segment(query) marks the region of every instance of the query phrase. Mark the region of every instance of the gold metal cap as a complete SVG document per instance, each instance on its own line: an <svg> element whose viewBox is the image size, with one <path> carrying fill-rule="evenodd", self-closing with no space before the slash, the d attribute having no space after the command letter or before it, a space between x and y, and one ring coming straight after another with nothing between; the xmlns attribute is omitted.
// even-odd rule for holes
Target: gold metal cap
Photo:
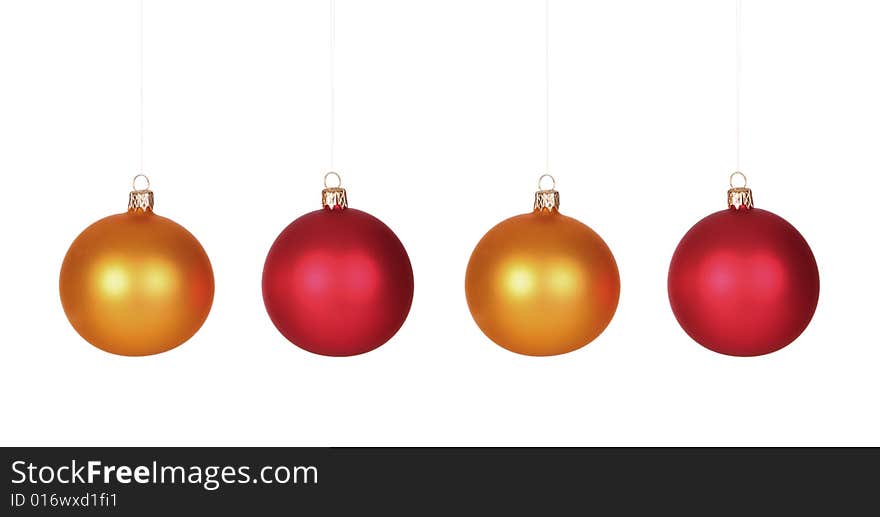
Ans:
<svg viewBox="0 0 880 517"><path fill-rule="evenodd" d="M753 208L753 197L752 190L747 187L748 182L746 176L741 172L737 171L730 175L730 188L728 191L728 207L738 210L743 209L747 210ZM734 186L734 178L739 175L743 180L743 185L739 187Z"/></svg>
<svg viewBox="0 0 880 517"><path fill-rule="evenodd" d="M128 211L141 211L145 212L152 211L154 207L154 193L150 189L150 180L145 174L139 174L133 178L132 189L129 196ZM144 179L146 184L145 188L138 188L137 183L140 178Z"/></svg>
<svg viewBox="0 0 880 517"><path fill-rule="evenodd" d="M346 190L341 187L341 176L337 173L332 171L325 174L324 179L324 184L325 188L322 191L322 207L332 210L336 209L343 210L348 207L347 196ZM335 176L337 180L337 185L331 187L328 183L328 177Z"/></svg>
<svg viewBox="0 0 880 517"><path fill-rule="evenodd" d="M549 174L543 174L538 181L538 190L535 194L534 209L536 211L558 211L560 203L560 194L555 188L556 185L555 178ZM551 179L551 187L548 189L543 188L542 183L545 177Z"/></svg>

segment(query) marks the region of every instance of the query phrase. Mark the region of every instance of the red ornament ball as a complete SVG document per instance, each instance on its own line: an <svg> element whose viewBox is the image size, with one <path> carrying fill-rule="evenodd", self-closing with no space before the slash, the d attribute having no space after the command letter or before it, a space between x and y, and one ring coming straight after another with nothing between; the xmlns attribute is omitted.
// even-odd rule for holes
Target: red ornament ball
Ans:
<svg viewBox="0 0 880 517"><path fill-rule="evenodd" d="M412 302L414 285L412 267L405 249L393 231L377 218L356 209L326 207L299 217L281 233L271 248L265 263L262 286L265 305L271 319L280 332L291 342L308 351L327 356L353 356L374 350L395 335L406 319Z"/></svg>
<svg viewBox="0 0 880 517"><path fill-rule="evenodd" d="M819 294L819 274L814 255L802 235L786 220L766 210L742 207L717 212L698 222L684 237L678 246L671 261L668 279L668 293L672 309L679 323L692 338L708 349L731 356L758 356L774 352L793 342L807 327L816 310Z"/></svg>

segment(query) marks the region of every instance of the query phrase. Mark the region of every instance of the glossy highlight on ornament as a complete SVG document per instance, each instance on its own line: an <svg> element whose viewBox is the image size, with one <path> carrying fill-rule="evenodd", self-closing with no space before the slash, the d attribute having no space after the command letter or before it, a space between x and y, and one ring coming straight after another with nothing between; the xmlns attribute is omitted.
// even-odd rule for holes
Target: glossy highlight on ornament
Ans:
<svg viewBox="0 0 880 517"><path fill-rule="evenodd" d="M374 350L391 339L405 322L413 299L414 283L412 268L407 252L393 231L380 220L365 212L348 207L348 196L337 173L327 173L322 194L322 209L305 214L291 223L278 237L272 246L265 261L262 285L265 306L271 320L284 337L304 350L326 356L354 356ZM334 175L339 182L337 186L329 186L326 179Z"/></svg>
<svg viewBox="0 0 880 517"><path fill-rule="evenodd" d="M471 256L466 270L465 289L469 309L475 321L484 334L497 344L513 352L533 356L549 356L563 354L579 349L596 339L610 323L616 311L620 293L620 282L617 264L608 246L596 232L577 220L559 213L559 193L555 189L555 179L550 189L541 188L541 180L553 177L545 174L539 180L539 187L532 212L507 219L490 230L478 243Z"/></svg>
<svg viewBox="0 0 880 517"><path fill-rule="evenodd" d="M211 309L214 293L214 279L210 260L198 240L183 227L171 220L153 213L153 195L147 177L139 174L134 180L146 179L146 188L138 189L135 184L129 198L129 211L100 220L85 229L75 240L67 252L62 265L59 284L62 306L72 326L88 342L105 351L122 356L146 356L168 351L187 341L201 328Z"/></svg>
<svg viewBox="0 0 880 517"><path fill-rule="evenodd" d="M731 187L728 193L728 209L707 216L687 232L675 251L669 269L668 290L671 307L682 328L698 343L718 353L734 356L760 356L780 350L795 341L809 325L817 307L820 287L819 274L815 258L805 239L790 223L772 212L754 208L752 193L745 182L745 176L738 172L731 175ZM743 187L734 187L734 176L743 176Z"/></svg>

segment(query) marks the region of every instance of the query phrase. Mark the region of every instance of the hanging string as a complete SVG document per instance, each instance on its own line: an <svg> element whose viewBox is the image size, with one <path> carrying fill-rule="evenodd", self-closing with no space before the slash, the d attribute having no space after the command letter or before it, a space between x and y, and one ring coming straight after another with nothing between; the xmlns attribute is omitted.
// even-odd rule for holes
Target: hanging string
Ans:
<svg viewBox="0 0 880 517"><path fill-rule="evenodd" d="M545 0L545 62L545 172L550 173L550 15L550 0Z"/></svg>
<svg viewBox="0 0 880 517"><path fill-rule="evenodd" d="M143 175L144 171L144 4L143 0L139 0L139 11L138 18L139 22L138 37L139 41L138 45L139 61L139 165L138 172Z"/></svg>
<svg viewBox="0 0 880 517"><path fill-rule="evenodd" d="M336 117L335 96L335 66L336 52L335 48L336 44L336 11L335 0L330 0L330 55L329 59L330 75L330 144L330 169L334 171L335 145L335 122Z"/></svg>
<svg viewBox="0 0 880 517"><path fill-rule="evenodd" d="M740 171L741 120L741 86L742 64L742 48L741 44L742 36L742 15L741 0L736 0L736 33L735 54L736 63L735 82L736 80L735 91L736 98L735 105L736 145L736 171Z"/></svg>

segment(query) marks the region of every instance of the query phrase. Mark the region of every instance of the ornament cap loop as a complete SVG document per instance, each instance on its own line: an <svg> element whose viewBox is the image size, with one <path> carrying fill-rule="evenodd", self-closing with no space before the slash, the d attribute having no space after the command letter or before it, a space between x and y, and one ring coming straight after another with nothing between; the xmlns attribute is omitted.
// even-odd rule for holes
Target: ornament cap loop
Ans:
<svg viewBox="0 0 880 517"><path fill-rule="evenodd" d="M551 174L545 173L540 176L538 182L538 191L551 191L556 189L556 183L555 179ZM549 178L551 182L551 185L549 189L545 189L543 186L543 181L545 178Z"/></svg>
<svg viewBox="0 0 880 517"><path fill-rule="evenodd" d="M335 188L341 188L342 184L342 180L340 175L334 171L330 171L325 174L323 182L326 189ZM336 177L336 185L332 187L327 180L332 177Z"/></svg>
<svg viewBox="0 0 880 517"><path fill-rule="evenodd" d="M740 171L735 171L730 175L729 180L729 184L731 189L738 188L748 188L748 180L745 174ZM741 177L743 182L742 187L736 187L734 184L734 178Z"/></svg>
<svg viewBox="0 0 880 517"><path fill-rule="evenodd" d="M728 207L738 210L748 210L753 208L753 196L752 191L748 186L748 180L744 173L736 171L730 175L729 183L731 188L728 191ZM734 179L738 176L742 178L742 186L734 186Z"/></svg>
<svg viewBox="0 0 880 517"><path fill-rule="evenodd" d="M558 210L560 203L560 197L559 192L555 190L556 186L555 178L549 174L544 174L539 177L538 184L538 190L535 194L534 210L539 212L548 211L552 212ZM545 189L542 184L545 178L551 179L551 185L549 189Z"/></svg>
<svg viewBox="0 0 880 517"><path fill-rule="evenodd" d="M325 174L324 179L324 188L322 191L322 207L331 210L342 210L348 207L347 196L346 190L341 187L342 183L341 176L337 173L332 171ZM332 177L336 177L336 186L330 186L328 179Z"/></svg>
<svg viewBox="0 0 880 517"><path fill-rule="evenodd" d="M128 210L133 211L152 212L154 205L154 194L150 187L150 179L144 174L138 174L133 178L132 185L132 190L129 196ZM145 188L137 188L138 180L142 178L146 182Z"/></svg>
<svg viewBox="0 0 880 517"><path fill-rule="evenodd" d="M132 191L147 191L151 189L151 185L149 177L142 173L135 176L132 181ZM145 182L145 187L141 189L137 187L138 181L141 177Z"/></svg>

